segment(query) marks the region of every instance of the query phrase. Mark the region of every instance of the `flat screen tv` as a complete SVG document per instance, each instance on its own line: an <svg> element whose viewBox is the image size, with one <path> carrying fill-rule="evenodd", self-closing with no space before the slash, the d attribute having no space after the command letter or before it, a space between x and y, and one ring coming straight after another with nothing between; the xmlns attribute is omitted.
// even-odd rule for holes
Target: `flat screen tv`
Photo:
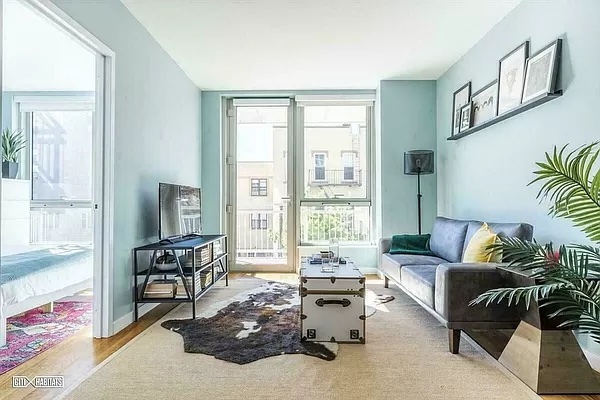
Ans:
<svg viewBox="0 0 600 400"><path fill-rule="evenodd" d="M160 240L186 237L197 235L201 235L201 189L188 186L164 183L159 183L159 236Z"/></svg>

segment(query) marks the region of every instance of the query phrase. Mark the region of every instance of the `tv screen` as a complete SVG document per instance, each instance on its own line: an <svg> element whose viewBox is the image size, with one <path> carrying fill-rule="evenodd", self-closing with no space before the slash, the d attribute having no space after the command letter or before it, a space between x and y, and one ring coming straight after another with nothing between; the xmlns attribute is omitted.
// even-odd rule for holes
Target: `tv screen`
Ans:
<svg viewBox="0 0 600 400"><path fill-rule="evenodd" d="M164 239L183 236L193 234L201 234L201 193L200 188L164 183L159 183L159 239Z"/></svg>

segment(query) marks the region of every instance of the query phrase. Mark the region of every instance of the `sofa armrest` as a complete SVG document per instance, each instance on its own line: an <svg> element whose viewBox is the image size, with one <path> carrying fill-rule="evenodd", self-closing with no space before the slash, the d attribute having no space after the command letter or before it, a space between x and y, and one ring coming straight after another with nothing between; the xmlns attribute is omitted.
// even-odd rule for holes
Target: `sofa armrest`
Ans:
<svg viewBox="0 0 600 400"><path fill-rule="evenodd" d="M469 303L479 295L488 290L507 286L507 282L502 277L496 267L504 264L497 263L445 263L439 265L436 270L435 287L435 309L447 322L491 322L518 321L519 317L515 307L508 307L504 304L491 304L487 308L484 303L469 307Z"/></svg>
<svg viewBox="0 0 600 400"><path fill-rule="evenodd" d="M380 255L389 252L391 247L391 238L380 238L378 244L378 254Z"/></svg>
<svg viewBox="0 0 600 400"><path fill-rule="evenodd" d="M387 253L390 251L391 245L391 238L380 238L378 244L378 268L381 264L381 258L382 254Z"/></svg>

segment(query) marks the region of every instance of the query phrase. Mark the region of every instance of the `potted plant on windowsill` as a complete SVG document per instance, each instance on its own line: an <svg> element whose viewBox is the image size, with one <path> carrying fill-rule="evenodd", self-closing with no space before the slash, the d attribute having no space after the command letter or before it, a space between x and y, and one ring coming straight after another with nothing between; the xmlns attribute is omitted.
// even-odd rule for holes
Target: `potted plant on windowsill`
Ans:
<svg viewBox="0 0 600 400"><path fill-rule="evenodd" d="M549 318L558 320L557 327L578 329L583 333L587 333L593 341L600 343L600 247L600 199L600 169L598 165L600 150L599 142L578 148L567 153L567 145L559 150L555 147L551 155L547 153L545 162L538 162L537 177L530 183L543 182L537 198L551 200L550 214L556 217L569 219L586 234L592 245L582 244L561 245L556 252L551 243L544 245L534 242L526 242L513 238L500 238L499 242L489 247L491 251L502 251L503 259L509 262L507 268L527 272L537 284L525 287L492 289L482 294L472 301L471 304L485 303L486 305L505 301L509 305L524 304L527 308L533 300L543 309L547 309Z"/></svg>
<svg viewBox="0 0 600 400"><path fill-rule="evenodd" d="M19 167L19 154L25 146L26 142L21 131L18 130L11 132L7 126L2 132L2 178L16 179Z"/></svg>

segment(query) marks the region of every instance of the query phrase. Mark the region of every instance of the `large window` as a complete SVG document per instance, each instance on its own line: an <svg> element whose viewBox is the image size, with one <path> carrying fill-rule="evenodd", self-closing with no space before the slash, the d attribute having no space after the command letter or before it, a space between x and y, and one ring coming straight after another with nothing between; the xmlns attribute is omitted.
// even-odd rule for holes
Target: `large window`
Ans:
<svg viewBox="0 0 600 400"><path fill-rule="evenodd" d="M91 200L92 194L92 111L36 111L32 113L32 200Z"/></svg>
<svg viewBox="0 0 600 400"><path fill-rule="evenodd" d="M21 177L31 181L30 239L32 243L91 243L93 230L92 207L92 162L93 116L94 100L93 96L14 96L14 108L18 115L18 128L24 132L27 140L27 147L23 154Z"/></svg>
<svg viewBox="0 0 600 400"><path fill-rule="evenodd" d="M301 104L301 114L303 121L302 139L303 147L303 189L300 202L300 243L305 244L322 244L334 239L344 242L369 242L371 238L371 191L370 178L372 105L314 104Z"/></svg>

